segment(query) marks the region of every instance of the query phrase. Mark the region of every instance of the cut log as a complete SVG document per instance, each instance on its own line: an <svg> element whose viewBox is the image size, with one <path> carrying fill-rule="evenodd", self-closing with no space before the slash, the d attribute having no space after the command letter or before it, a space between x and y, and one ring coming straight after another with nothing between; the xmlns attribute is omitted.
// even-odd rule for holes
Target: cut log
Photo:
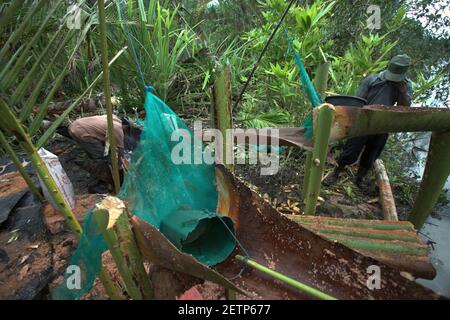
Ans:
<svg viewBox="0 0 450 320"><path fill-rule="evenodd" d="M385 220L394 221L398 221L398 217L395 202L387 173L383 162L381 159L377 159L374 164L374 169L377 181L379 188L379 200L382 208L383 214Z"/></svg>

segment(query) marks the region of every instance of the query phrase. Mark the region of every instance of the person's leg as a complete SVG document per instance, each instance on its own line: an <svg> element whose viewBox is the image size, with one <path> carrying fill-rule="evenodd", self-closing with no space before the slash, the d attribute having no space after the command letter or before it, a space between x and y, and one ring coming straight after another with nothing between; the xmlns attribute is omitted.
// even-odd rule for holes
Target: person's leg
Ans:
<svg viewBox="0 0 450 320"><path fill-rule="evenodd" d="M324 185L330 185L335 184L346 165L350 165L356 162L367 141L368 137L366 136L359 137L349 138L346 142L343 148L342 153L339 158L337 162L338 162L338 166L334 170L324 181Z"/></svg>
<svg viewBox="0 0 450 320"><path fill-rule="evenodd" d="M366 176L368 172L372 167L375 161L380 155L386 143L388 138L388 134L380 134L374 135L369 136L366 145L366 147L360 159L358 172L356 181L358 185L362 185Z"/></svg>
<svg viewBox="0 0 450 320"><path fill-rule="evenodd" d="M75 163L81 168L90 173L90 175L100 181L108 184L112 184L112 179L109 167L108 157L104 155L104 144L100 142L88 142L81 136L77 134L78 130L73 130L69 127L68 131L70 135L79 147L85 151L89 158L89 160L76 160Z"/></svg>
<svg viewBox="0 0 450 320"><path fill-rule="evenodd" d="M103 160L107 158L104 155L104 151L105 147L103 143L99 142L95 142L95 143L91 142L87 142L82 139L80 139L77 137L73 137L73 138L78 145L84 150L91 159L96 159Z"/></svg>

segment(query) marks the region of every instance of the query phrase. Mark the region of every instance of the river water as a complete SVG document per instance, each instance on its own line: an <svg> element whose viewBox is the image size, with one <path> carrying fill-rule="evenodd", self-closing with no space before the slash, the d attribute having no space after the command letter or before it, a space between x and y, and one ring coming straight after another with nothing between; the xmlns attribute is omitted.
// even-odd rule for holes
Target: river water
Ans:
<svg viewBox="0 0 450 320"><path fill-rule="evenodd" d="M431 261L437 272L437 276L432 280L417 279L417 282L445 296L450 298L450 203L444 207L438 210L438 218L429 217L421 230L420 237L425 243L429 240L436 242L433 244L434 250L431 247ZM446 188L450 190L450 179L447 179ZM448 196L450 199L450 192L448 192Z"/></svg>
<svg viewBox="0 0 450 320"><path fill-rule="evenodd" d="M435 215L429 217L424 225L421 229L419 235L424 242L433 241L433 244L430 249L431 261L437 272L436 277L432 280L417 279L417 282L429 288L442 295L450 298L450 203L438 209ZM414 142L414 146L427 150L429 141L430 134L426 134L424 138ZM421 178L424 170L424 161L419 161L416 168L413 169ZM450 200L450 178L448 178L445 187L448 191L447 196ZM420 153L418 157L425 161L426 153Z"/></svg>

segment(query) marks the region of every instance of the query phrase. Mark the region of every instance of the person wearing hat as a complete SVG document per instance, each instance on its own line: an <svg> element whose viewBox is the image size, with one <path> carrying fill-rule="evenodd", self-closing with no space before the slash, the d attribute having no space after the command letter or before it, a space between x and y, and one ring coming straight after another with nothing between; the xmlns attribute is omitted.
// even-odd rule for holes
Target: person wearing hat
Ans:
<svg viewBox="0 0 450 320"><path fill-rule="evenodd" d="M399 106L410 106L412 98L412 85L410 80L406 78L406 74L411 64L411 59L405 54L393 57L390 62L387 69L377 74L370 74L363 80L357 92L357 96L365 99L368 105L379 105L392 106L396 104ZM364 186L364 179L368 172L372 167L374 162L380 155L388 139L388 134L376 134L372 135L349 138L344 146L341 156L337 161L338 165L334 170L324 181L325 185L332 185L338 180L339 176L344 170L346 165L350 165L356 162L360 156L356 183L360 188Z"/></svg>

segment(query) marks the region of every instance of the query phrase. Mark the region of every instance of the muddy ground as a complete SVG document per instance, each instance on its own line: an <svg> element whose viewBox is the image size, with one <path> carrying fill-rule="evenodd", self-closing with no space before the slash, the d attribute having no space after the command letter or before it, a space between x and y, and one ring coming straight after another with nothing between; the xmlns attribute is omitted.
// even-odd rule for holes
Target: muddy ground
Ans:
<svg viewBox="0 0 450 320"><path fill-rule="evenodd" d="M289 214L301 214L303 205L301 192L303 184L305 153L302 149L287 148L280 154L280 167L277 175L265 176L260 174L261 167L257 165L235 166L235 173L255 191L268 201L282 213ZM345 172L341 174L339 181L333 186L322 186L319 201L320 205L317 210L317 215L343 218L372 219L384 219L378 196L378 186L373 172L369 173L366 181L367 189L363 191L356 186L355 181L357 168L356 164L346 168ZM411 207L401 202L396 198L396 206L400 220L406 220ZM331 152L328 157L325 176L331 172L336 162ZM395 198L395 185L392 185Z"/></svg>

